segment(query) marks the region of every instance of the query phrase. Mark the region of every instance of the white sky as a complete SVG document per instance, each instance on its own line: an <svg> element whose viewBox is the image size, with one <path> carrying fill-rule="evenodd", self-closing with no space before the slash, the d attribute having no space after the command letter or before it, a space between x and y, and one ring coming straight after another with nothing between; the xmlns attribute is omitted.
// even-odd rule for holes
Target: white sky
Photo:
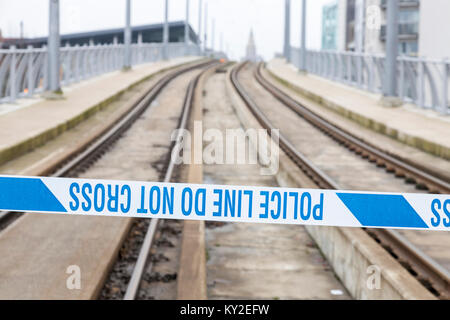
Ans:
<svg viewBox="0 0 450 320"><path fill-rule="evenodd" d="M220 49L220 33L223 33L223 49L228 49L228 54L236 60L244 55L250 29L253 28L258 53L266 59L272 58L275 52L281 52L282 48L284 27L284 0L203 0L203 5L208 1L208 45L211 45L211 19L215 18L215 48ZM125 0L60 0L61 28L61 34L85 31L98 30L124 26L125 21ZM0 27L4 37L16 37L20 35L20 21L24 22L24 36L29 37L46 36L48 32L48 0L0 0ZM138 25L162 22L164 15L164 0L132 0L132 25ZM331 0L308 0L307 15L307 47L320 49L321 39L321 6ZM299 46L300 38L301 0L291 0L291 43L295 46ZM169 0L169 21L185 20L185 6L186 0ZM198 10L199 0L190 0L190 22L194 30L198 30ZM202 35L204 31L204 17L202 17Z"/></svg>

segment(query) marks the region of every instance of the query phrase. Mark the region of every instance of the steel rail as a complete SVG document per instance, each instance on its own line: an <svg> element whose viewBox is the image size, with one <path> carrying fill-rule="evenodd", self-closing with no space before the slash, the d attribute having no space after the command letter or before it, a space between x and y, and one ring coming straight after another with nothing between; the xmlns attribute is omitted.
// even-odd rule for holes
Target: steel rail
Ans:
<svg viewBox="0 0 450 320"><path fill-rule="evenodd" d="M94 162L101 156L102 152L124 133L131 125L151 104L165 86L171 81L180 75L189 71L209 65L213 61L208 61L190 65L171 72L163 77L148 91L139 97L131 108L130 112L118 122L112 124L108 126L104 130L81 146L76 148L57 163L50 165L43 170L39 175L46 175L54 177L60 177L67 176L70 172L75 171L81 167L85 168ZM18 212L10 211L0 211L0 230L5 228L23 214Z"/></svg>
<svg viewBox="0 0 450 320"><path fill-rule="evenodd" d="M382 242L382 246L386 249L404 265L406 264L419 281L434 294L441 299L449 299L450 287L450 273L437 262L423 252L409 241L394 230L380 229L364 229L371 235L376 235L376 239ZM338 184L330 177L318 168L294 147L280 131L279 134L280 148L298 165L301 170L317 184L319 188L330 189L340 189ZM264 129L268 130L269 136L274 127L253 100L240 83L238 79L238 74L247 63L242 63L234 68L230 74L231 81L236 90L255 117ZM307 108L290 98L286 99L287 95L282 92L277 88L272 88L270 83L267 82L262 86L273 90L267 90L286 106L294 104L300 106L293 111L299 112ZM311 110L308 110L308 117L301 115L307 120L313 118ZM433 179L433 183L437 183L446 188L445 181L443 185L438 179ZM330 125L326 127L329 131L333 130L334 126ZM340 131L343 137L348 137L348 134L343 135ZM321 118L321 123L327 120ZM284 101L290 101L289 105ZM353 141L356 137L351 137ZM359 145L363 142L359 140ZM277 92L281 92L280 96Z"/></svg>
<svg viewBox="0 0 450 320"><path fill-rule="evenodd" d="M356 137L345 130L329 122L286 94L263 77L261 72L262 62L255 71L255 77L258 82L278 100L319 129L330 135L336 140L344 144L350 149L365 158L368 158L380 165L384 165L390 171L394 170L398 176L402 176L414 180L417 185L421 184L426 186L430 192L447 194L450 193L450 183L442 178L428 172L423 168L419 168L411 164L406 163L400 159L395 158L386 152Z"/></svg>
<svg viewBox="0 0 450 320"><path fill-rule="evenodd" d="M142 277L145 272L145 269L156 230L160 219L152 219L147 230L144 240L139 253L138 258L136 263L123 300L134 300L138 293ZM183 104L183 109L179 124L177 129L186 129L187 127L189 117L193 104L195 92L199 79L209 68L206 68L192 80L190 82L187 89ZM176 157L170 156L170 160L165 175L164 182L171 182L172 176L176 163ZM181 144L180 144L183 134L182 130L178 130L177 136L172 145L170 155L179 154ZM152 262L150 262L149 268L152 269ZM213 63L212 67L216 67L217 65ZM161 221L163 224L164 220Z"/></svg>

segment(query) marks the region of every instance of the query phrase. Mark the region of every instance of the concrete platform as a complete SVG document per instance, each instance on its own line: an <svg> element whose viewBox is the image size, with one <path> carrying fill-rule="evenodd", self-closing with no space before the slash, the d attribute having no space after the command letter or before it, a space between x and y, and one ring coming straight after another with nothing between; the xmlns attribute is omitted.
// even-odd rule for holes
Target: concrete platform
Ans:
<svg viewBox="0 0 450 320"><path fill-rule="evenodd" d="M444 116L431 110L425 110L413 105L408 104L395 108L383 107L380 102L380 95L374 94L322 78L317 76L300 74L293 65L286 63L284 59L274 59L268 63L266 68L273 77L286 86L329 109L365 127L433 155L450 160L450 116Z"/></svg>
<svg viewBox="0 0 450 320"><path fill-rule="evenodd" d="M3 106L4 112L0 112L0 165L28 152L54 138L88 118L119 97L123 92L156 74L171 68L200 59L200 57L186 57L135 66L128 72L115 71L62 89L65 97L61 100L47 100L35 97L34 102L26 101L19 101L7 112L8 106Z"/></svg>

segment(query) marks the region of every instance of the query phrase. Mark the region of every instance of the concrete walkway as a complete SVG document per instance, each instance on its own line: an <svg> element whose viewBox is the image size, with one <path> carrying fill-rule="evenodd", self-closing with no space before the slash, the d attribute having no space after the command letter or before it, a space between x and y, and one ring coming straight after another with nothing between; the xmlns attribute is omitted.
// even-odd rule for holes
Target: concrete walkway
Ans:
<svg viewBox="0 0 450 320"><path fill-rule="evenodd" d="M450 160L450 116L444 116L430 110L423 110L418 107L407 104L397 108L391 108L383 107L380 103L380 96L319 77L312 75L301 75L291 64L287 64L284 59L274 59L267 64L267 69L272 76L285 85L304 95L325 107L368 128L426 152Z"/></svg>
<svg viewBox="0 0 450 320"><path fill-rule="evenodd" d="M64 88L64 98L60 100L49 100L39 99L34 103L25 102L23 108L17 108L13 111L0 115L0 165L39 146L54 138L94 114L119 97L123 92L151 76L168 69L197 60L200 57L185 57L136 66L130 71L126 72L116 71Z"/></svg>

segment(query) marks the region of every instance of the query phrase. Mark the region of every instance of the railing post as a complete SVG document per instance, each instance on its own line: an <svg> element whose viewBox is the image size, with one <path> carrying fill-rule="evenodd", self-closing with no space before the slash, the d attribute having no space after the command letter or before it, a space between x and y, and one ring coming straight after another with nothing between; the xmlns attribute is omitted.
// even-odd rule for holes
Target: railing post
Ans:
<svg viewBox="0 0 450 320"><path fill-rule="evenodd" d="M87 46L88 45L84 44L81 49L81 54L82 52L81 59L81 65L80 63L81 74L80 72L81 79L85 79L87 76L87 65L88 57Z"/></svg>
<svg viewBox="0 0 450 320"><path fill-rule="evenodd" d="M13 45L10 48L11 59L10 68L10 78L9 76L10 84L10 98L11 102L15 101L17 97L16 75L17 56L16 55L16 47L17 46Z"/></svg>
<svg viewBox="0 0 450 320"><path fill-rule="evenodd" d="M69 43L66 43L65 48L66 54L65 52L64 59L64 60L62 64L63 68L63 80L64 80L66 84L68 84L72 82L72 77L73 77L71 68L72 52L71 52Z"/></svg>
<svg viewBox="0 0 450 320"><path fill-rule="evenodd" d="M448 71L449 67L448 62L446 59L444 62L443 60L443 81L442 86L443 84L442 90L443 88L442 96L442 100L441 104L442 112L443 114L447 114L449 113L448 102Z"/></svg>
<svg viewBox="0 0 450 320"><path fill-rule="evenodd" d="M44 51L44 57L43 76L43 89L44 91L49 90L49 66L48 51L48 47L45 45L42 46L42 47Z"/></svg>
<svg viewBox="0 0 450 320"><path fill-rule="evenodd" d="M78 82L81 80L80 71L81 71L80 58L81 55L79 43L74 46L75 63L75 67L74 71L75 75L75 81Z"/></svg>
<svg viewBox="0 0 450 320"><path fill-rule="evenodd" d="M405 72L405 62L404 60L400 60L400 71L398 87L399 86L398 94L399 98L403 99L405 90L404 90Z"/></svg>
<svg viewBox="0 0 450 320"><path fill-rule="evenodd" d="M143 54L142 37L142 33L139 33L138 36L138 43L137 52L138 50L137 59L138 60L137 63L139 64L143 63Z"/></svg>
<svg viewBox="0 0 450 320"><path fill-rule="evenodd" d="M28 52L27 51L28 56L27 63L27 82L28 96L32 96L34 93L34 66L33 61L34 63L33 46L28 44L27 48Z"/></svg>
<svg viewBox="0 0 450 320"><path fill-rule="evenodd" d="M418 85L417 92L418 90L418 105L423 108L425 107L424 87L425 82L424 81L424 66L422 61L418 61L418 77L417 81Z"/></svg>
<svg viewBox="0 0 450 320"><path fill-rule="evenodd" d="M358 68L357 73L357 83L359 88L362 88L363 86L363 53L359 53L359 56L357 56L357 60Z"/></svg>
<svg viewBox="0 0 450 320"><path fill-rule="evenodd" d="M347 78L348 84L351 84L352 82L352 58L350 54L348 54L347 57Z"/></svg>

